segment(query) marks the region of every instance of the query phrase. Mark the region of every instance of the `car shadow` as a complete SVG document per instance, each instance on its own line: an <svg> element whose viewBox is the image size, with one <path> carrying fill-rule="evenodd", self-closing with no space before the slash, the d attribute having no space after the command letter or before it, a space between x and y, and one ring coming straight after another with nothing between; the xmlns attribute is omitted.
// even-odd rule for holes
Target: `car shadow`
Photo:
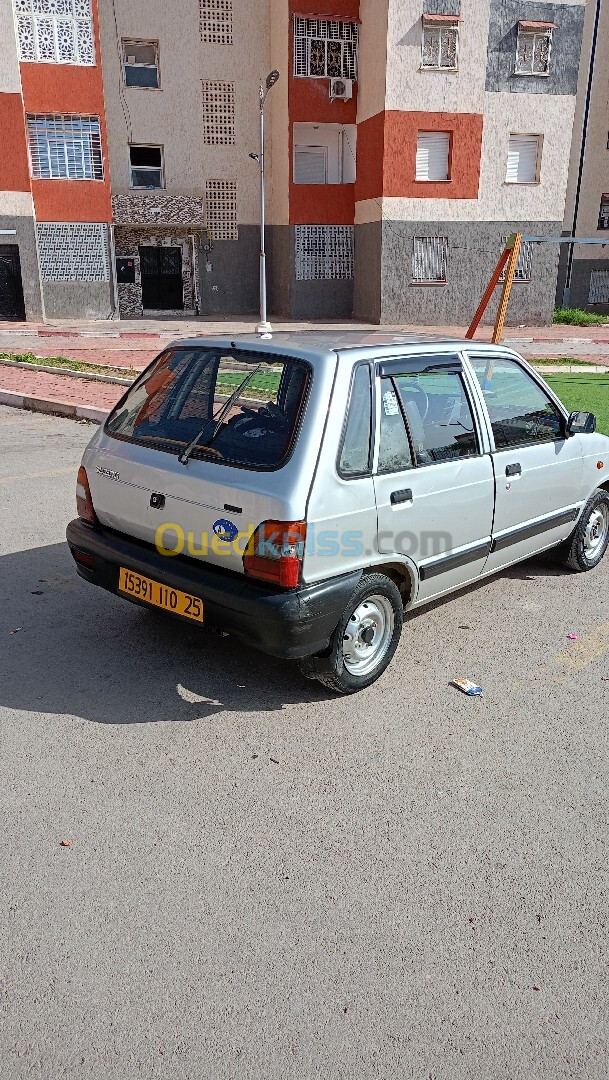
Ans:
<svg viewBox="0 0 609 1080"><path fill-rule="evenodd" d="M268 657L229 637L220 637L167 616L133 605L79 579L66 544L59 544L0 556L0 706L37 713L69 714L100 724L125 724L190 721L211 718L225 711L244 713L279 710L292 703L318 703L334 696L319 684L304 679L295 663Z"/></svg>

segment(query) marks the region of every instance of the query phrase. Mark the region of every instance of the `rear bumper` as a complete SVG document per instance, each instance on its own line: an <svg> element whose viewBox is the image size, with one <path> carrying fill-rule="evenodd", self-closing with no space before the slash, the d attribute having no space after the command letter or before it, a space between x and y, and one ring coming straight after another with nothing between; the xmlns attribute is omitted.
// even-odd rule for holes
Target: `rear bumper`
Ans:
<svg viewBox="0 0 609 1080"><path fill-rule="evenodd" d="M150 545L103 528L90 526L76 518L67 527L67 540L71 550L77 549L94 558L95 569L91 570L76 562L77 572L84 579L135 603L147 604L118 592L119 567L124 567L201 598L204 605L205 626L220 629L240 638L250 645L270 655L286 658L294 658L315 654L325 649L352 593L361 578L361 570L322 583L293 590L279 590L241 575L185 558L162 556Z"/></svg>

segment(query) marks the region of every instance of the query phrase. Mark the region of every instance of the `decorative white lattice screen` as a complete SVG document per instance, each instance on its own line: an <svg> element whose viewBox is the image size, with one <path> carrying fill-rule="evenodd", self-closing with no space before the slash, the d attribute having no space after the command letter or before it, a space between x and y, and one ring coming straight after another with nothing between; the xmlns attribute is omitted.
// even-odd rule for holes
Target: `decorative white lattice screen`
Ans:
<svg viewBox="0 0 609 1080"><path fill-rule="evenodd" d="M206 181L206 218L207 226L214 240L238 240L237 207L237 186L236 181L214 179Z"/></svg>
<svg viewBox="0 0 609 1080"><path fill-rule="evenodd" d="M91 0L13 0L16 17L16 28L20 60L47 63L71 64L87 66L95 65L95 52Z"/></svg>
<svg viewBox="0 0 609 1080"><path fill-rule="evenodd" d="M358 23L318 18L308 18L294 16L294 76L357 79L357 57L359 30Z"/></svg>
<svg viewBox="0 0 609 1080"><path fill-rule="evenodd" d="M210 145L231 145L235 143L235 93L234 82L219 82L203 81L202 86L203 112L203 142Z"/></svg>
<svg viewBox="0 0 609 1080"><path fill-rule="evenodd" d="M353 279L354 226L310 225L300 225L295 227L295 258L296 280Z"/></svg>
<svg viewBox="0 0 609 1080"><path fill-rule="evenodd" d="M199 0L201 42L213 44L233 44L233 0Z"/></svg>
<svg viewBox="0 0 609 1080"><path fill-rule="evenodd" d="M416 283L446 283L448 247L448 237L413 237L412 281Z"/></svg>
<svg viewBox="0 0 609 1080"><path fill-rule="evenodd" d="M515 282L530 282L532 275L532 266L533 248L531 242L522 242L516 268L514 279ZM502 249L504 249L509 236L502 236ZM500 278L500 282L505 281L505 268Z"/></svg>
<svg viewBox="0 0 609 1080"><path fill-rule="evenodd" d="M590 278L588 303L592 305L597 304L609 304L609 271L605 270L596 270L591 273Z"/></svg>
<svg viewBox="0 0 609 1080"><path fill-rule="evenodd" d="M105 282L109 281L108 229L106 225L97 223L39 223L36 225L41 276L44 281L90 281Z"/></svg>

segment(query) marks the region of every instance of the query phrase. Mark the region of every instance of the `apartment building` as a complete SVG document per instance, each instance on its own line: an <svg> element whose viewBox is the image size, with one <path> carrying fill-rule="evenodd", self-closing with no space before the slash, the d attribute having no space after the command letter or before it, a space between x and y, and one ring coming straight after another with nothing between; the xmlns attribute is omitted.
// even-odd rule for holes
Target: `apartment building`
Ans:
<svg viewBox="0 0 609 1080"><path fill-rule="evenodd" d="M564 298L572 306L603 314L609 313L609 73L606 44L609 39L609 4L600 0L588 0L571 159L564 229L565 235L607 240L607 248L596 245L575 245L571 253L572 265L569 272L569 249L562 249L556 302L561 306ZM563 295L569 276L568 296Z"/></svg>
<svg viewBox="0 0 609 1080"><path fill-rule="evenodd" d="M5 177L9 221L21 210L18 247L27 313L35 318L37 293L49 315L103 313L113 304L123 318L156 311L221 315L256 312L258 297L259 216L258 165L258 86L272 68L281 73L266 102L267 250L270 311L299 319L355 316L373 321L418 323L463 322L476 307L507 235L517 229L532 235L556 235L562 232L586 0L544 3L533 0L327 0L202 0L107 0L99 6L89 0L0 0L0 12L6 28L14 17L16 52L0 69L16 120L4 120L9 139L20 144L21 170ZM551 318L557 279L558 247L524 245L509 317L515 322L542 322ZM110 280L88 280L75 226L105 226ZM63 244L59 284L40 262L40 285L34 283L35 240L42 259L50 224L56 249ZM88 17L91 28L92 51L63 56L62 19L74 21L74 42ZM74 124L99 156L72 181ZM61 176L53 164L59 146L67 163ZM53 22L54 51L44 42L45 25ZM50 161L51 176L38 177L41 159ZM46 139L51 149L45 158L36 147Z"/></svg>
<svg viewBox="0 0 609 1080"><path fill-rule="evenodd" d="M0 230L0 318L108 317L114 309L109 227L112 219L97 13L97 0L0 0Z"/></svg>

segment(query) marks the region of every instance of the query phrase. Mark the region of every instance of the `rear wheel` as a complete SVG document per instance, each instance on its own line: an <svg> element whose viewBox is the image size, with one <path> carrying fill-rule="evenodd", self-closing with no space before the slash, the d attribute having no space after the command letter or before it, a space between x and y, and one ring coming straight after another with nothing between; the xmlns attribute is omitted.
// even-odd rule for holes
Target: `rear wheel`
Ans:
<svg viewBox="0 0 609 1080"><path fill-rule="evenodd" d="M561 561L572 570L583 572L593 569L601 562L609 543L609 495L603 488L594 492L583 511L573 535L560 552Z"/></svg>
<svg viewBox="0 0 609 1080"><path fill-rule="evenodd" d="M329 647L323 655L303 658L298 663L303 674L342 694L351 694L370 685L377 680L390 663L398 645L403 624L403 602L398 588L391 579L381 574L371 573L363 576L352 596L334 633Z"/></svg>

